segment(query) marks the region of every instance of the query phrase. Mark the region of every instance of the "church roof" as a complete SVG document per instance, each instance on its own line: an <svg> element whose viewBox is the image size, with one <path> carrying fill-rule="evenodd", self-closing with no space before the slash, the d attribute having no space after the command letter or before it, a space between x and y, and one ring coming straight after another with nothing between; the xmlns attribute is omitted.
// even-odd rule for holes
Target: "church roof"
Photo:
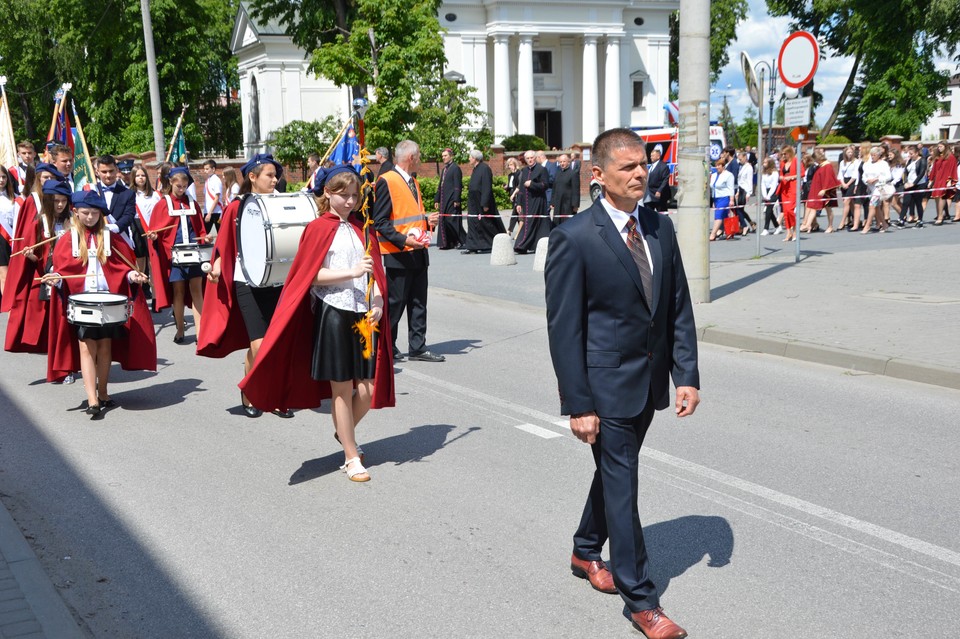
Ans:
<svg viewBox="0 0 960 639"><path fill-rule="evenodd" d="M258 35L286 35L286 30L277 17L270 18L266 20L256 18L253 14L249 2L241 0L239 10L245 12L252 27Z"/></svg>

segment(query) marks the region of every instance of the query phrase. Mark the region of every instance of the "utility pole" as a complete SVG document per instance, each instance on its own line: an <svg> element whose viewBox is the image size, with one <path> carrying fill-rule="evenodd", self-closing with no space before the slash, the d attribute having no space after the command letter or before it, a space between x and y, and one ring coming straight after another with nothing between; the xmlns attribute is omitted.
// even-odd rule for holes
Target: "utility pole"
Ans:
<svg viewBox="0 0 960 639"><path fill-rule="evenodd" d="M710 272L708 236L709 218L708 178L709 172L708 155L709 143L710 0L680 0L679 49L679 107L678 154L679 188L677 223L678 241L682 254L693 303L710 302Z"/></svg>
<svg viewBox="0 0 960 639"><path fill-rule="evenodd" d="M143 26L151 109L155 149L157 162L164 162L164 137L159 85L158 79L149 0L140 0Z"/></svg>

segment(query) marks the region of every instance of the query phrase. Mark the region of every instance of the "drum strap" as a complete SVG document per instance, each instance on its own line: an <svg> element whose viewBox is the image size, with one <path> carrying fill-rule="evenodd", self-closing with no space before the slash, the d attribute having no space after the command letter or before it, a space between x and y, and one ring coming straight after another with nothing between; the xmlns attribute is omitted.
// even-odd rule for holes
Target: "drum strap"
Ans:
<svg viewBox="0 0 960 639"><path fill-rule="evenodd" d="M79 257L79 232L75 229L71 229L72 256L75 258ZM110 232L105 230L103 234L104 250L105 256L109 257L112 253L111 245Z"/></svg>
<svg viewBox="0 0 960 639"><path fill-rule="evenodd" d="M195 213L191 206L184 209L175 209L173 205L172 198L168 195L164 195L169 213L170 212L171 216L175 214L180 217L180 230L182 230L184 244L190 242L189 233L189 220L188 216L196 214Z"/></svg>

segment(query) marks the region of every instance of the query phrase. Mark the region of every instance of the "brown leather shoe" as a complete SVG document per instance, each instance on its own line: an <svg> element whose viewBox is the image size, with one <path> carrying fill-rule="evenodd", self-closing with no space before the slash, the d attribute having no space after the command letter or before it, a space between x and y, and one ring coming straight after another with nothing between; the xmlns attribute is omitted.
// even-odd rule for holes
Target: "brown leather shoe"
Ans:
<svg viewBox="0 0 960 639"><path fill-rule="evenodd" d="M649 639L683 639L688 636L686 631L667 617L664 613L662 608L658 608L631 613L631 617L634 627Z"/></svg>
<svg viewBox="0 0 960 639"><path fill-rule="evenodd" d="M598 591L609 594L616 594L617 590L614 584L613 578L611 573L602 560L588 561L578 558L575 554L571 556L571 567L572 573L576 576L584 579L588 579L593 588Z"/></svg>

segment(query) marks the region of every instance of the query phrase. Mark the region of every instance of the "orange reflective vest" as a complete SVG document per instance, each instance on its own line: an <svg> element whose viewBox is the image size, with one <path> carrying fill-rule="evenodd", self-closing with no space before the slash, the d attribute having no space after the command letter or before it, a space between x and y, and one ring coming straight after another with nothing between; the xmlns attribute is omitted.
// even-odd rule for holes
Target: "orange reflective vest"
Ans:
<svg viewBox="0 0 960 639"><path fill-rule="evenodd" d="M392 204L391 221L396 230L406 236L412 229L417 229L427 232L427 218L422 203L422 196L418 183L414 180L417 190L417 200L415 200L409 186L397 171L386 171L379 178L384 179L388 187ZM381 253L390 253L395 254L404 251L420 250L409 247L398 249L393 243L378 235Z"/></svg>

